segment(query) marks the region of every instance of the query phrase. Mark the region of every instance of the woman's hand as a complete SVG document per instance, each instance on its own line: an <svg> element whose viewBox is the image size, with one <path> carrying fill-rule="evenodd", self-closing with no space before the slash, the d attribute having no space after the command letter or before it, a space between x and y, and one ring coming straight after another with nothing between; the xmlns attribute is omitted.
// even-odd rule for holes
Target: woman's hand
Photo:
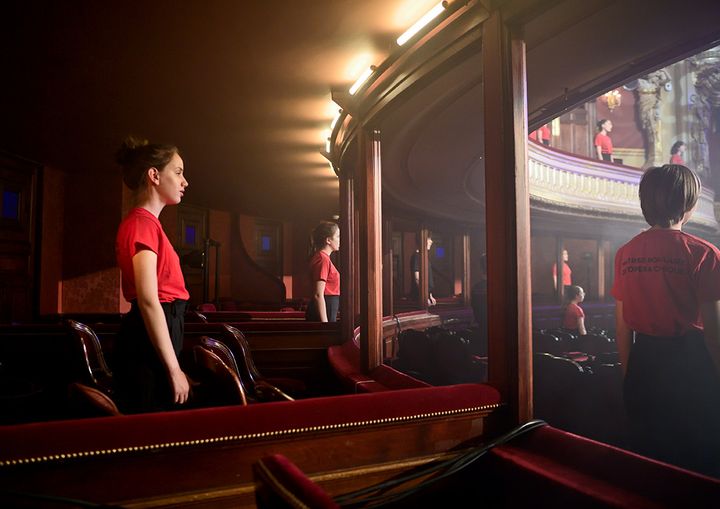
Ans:
<svg viewBox="0 0 720 509"><path fill-rule="evenodd" d="M173 393L173 402L177 404L183 404L187 402L190 391L190 385L187 377L182 370L178 369L170 373L170 382Z"/></svg>

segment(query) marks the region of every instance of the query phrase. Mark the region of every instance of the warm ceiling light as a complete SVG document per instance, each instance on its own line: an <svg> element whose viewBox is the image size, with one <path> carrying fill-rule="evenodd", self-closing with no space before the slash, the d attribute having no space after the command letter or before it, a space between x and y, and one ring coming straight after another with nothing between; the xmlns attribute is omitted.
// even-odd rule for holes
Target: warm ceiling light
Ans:
<svg viewBox="0 0 720 509"><path fill-rule="evenodd" d="M356 81L350 88L349 91L350 95L354 95L358 90L370 77L375 70L375 66L370 66L364 71Z"/></svg>
<svg viewBox="0 0 720 509"><path fill-rule="evenodd" d="M443 1L434 6L434 7L416 22L397 39L397 43L400 47L406 42L447 8L448 4L448 1Z"/></svg>

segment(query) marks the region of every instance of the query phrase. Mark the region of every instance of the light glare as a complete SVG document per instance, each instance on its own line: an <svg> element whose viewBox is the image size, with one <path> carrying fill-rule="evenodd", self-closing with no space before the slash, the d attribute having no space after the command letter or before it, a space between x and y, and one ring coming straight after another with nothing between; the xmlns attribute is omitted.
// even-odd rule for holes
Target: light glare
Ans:
<svg viewBox="0 0 720 509"><path fill-rule="evenodd" d="M369 78L372 75L373 71L372 67L368 67L360 76L354 84L350 87L349 91L350 95L354 95L358 90Z"/></svg>
<svg viewBox="0 0 720 509"><path fill-rule="evenodd" d="M397 43L400 47L411 38L432 20L442 13L446 6L446 2L441 2L436 5L433 8L417 21L397 39Z"/></svg>

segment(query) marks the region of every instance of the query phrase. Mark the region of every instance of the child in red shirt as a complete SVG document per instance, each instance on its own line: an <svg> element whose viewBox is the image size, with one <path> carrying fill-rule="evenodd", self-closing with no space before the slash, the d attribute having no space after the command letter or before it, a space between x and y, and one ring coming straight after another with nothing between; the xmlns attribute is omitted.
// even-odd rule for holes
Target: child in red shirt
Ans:
<svg viewBox="0 0 720 509"><path fill-rule="evenodd" d="M710 243L681 231L694 211L701 189L699 178L688 168L678 165L665 165L648 169L641 180L639 193L643 215L651 228L639 234L618 250L615 260L615 279L612 292L616 300L616 340L624 374L624 398L629 420L632 447L640 453L687 468L716 476L720 474L720 393L720 251Z"/></svg>
<svg viewBox="0 0 720 509"><path fill-rule="evenodd" d="M584 321L585 317L585 313L579 305L584 299L585 293L582 287L573 285L569 287L566 294L567 304L564 309L563 314L562 327L580 335L586 335L587 333Z"/></svg>

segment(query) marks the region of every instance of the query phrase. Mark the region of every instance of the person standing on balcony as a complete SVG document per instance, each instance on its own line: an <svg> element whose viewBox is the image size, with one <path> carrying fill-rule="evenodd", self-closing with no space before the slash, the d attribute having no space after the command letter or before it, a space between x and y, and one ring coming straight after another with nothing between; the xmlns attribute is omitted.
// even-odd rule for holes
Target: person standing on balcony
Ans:
<svg viewBox="0 0 720 509"><path fill-rule="evenodd" d="M599 132L596 134L594 142L598 159L605 161L614 162L612 141L609 134L612 131L613 125L609 119L601 119L597 124Z"/></svg>
<svg viewBox="0 0 720 509"><path fill-rule="evenodd" d="M670 160L670 164L683 165L684 167L685 163L683 157L686 147L684 141L678 139L672 146L670 152L671 155Z"/></svg>
<svg viewBox="0 0 720 509"><path fill-rule="evenodd" d="M311 236L311 241L314 252L309 263L309 273L312 285L313 291L306 313L306 321L335 322L338 314L340 290L340 275L330 258L331 254L340 249L340 232L339 227L336 223L329 221L321 221L314 229Z"/></svg>
<svg viewBox="0 0 720 509"><path fill-rule="evenodd" d="M616 300L616 341L624 376L624 399L629 422L631 447L642 454L709 475L720 476L720 391L720 251L711 243L681 231L694 212L701 190L701 183L696 174L685 166L666 165L649 168L642 177L639 188L642 213L651 228L637 235L618 250L615 259L615 275L612 293Z"/></svg>
<svg viewBox="0 0 720 509"><path fill-rule="evenodd" d="M562 283L564 287L563 289L566 294L572 284L572 271L568 263L569 257L567 249L563 249L562 252L563 267L562 268ZM552 274L553 278L554 288L557 292L557 265L555 262L552 267Z"/></svg>

